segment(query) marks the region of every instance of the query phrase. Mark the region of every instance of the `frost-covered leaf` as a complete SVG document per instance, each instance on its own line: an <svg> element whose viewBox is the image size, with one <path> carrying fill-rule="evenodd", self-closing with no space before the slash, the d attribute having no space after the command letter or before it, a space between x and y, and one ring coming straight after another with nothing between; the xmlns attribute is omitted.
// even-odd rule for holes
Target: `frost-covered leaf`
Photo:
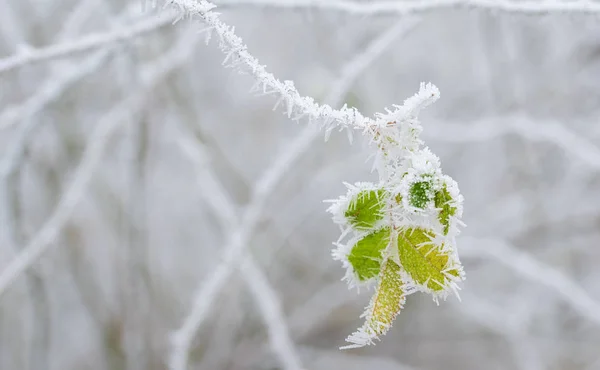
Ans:
<svg viewBox="0 0 600 370"><path fill-rule="evenodd" d="M376 149L373 167L380 174L378 183L364 182L346 184L348 192L333 201L328 210L333 216L334 222L340 226L341 234L332 253L334 259L341 260L346 270L344 278L352 288L377 280L378 286L376 292L363 316L367 319L360 329L347 338L350 345L342 348L353 348L371 344L390 328L393 320L400 310L406 296L419 291L431 294L435 301L446 298L452 290L455 294L459 289L457 283L464 278L463 268L460 264L456 247L456 237L460 232L463 198L455 181L442 172L440 159L426 147L419 137L422 128L417 116L420 109L436 99L439 93L434 86L422 85L419 94L387 113L376 115L375 123L362 127Z"/></svg>
<svg viewBox="0 0 600 370"><path fill-rule="evenodd" d="M417 284L424 287L433 292L440 292L444 290L448 287L448 280L446 273L455 276L459 276L459 266L448 266L451 252L442 250L440 246L434 244L432 240L433 234L429 231L418 228L407 228L400 231L398 235L398 250L400 262L403 268L412 280Z"/></svg>
<svg viewBox="0 0 600 370"><path fill-rule="evenodd" d="M448 234L450 223L450 217L455 215L457 208L451 205L452 198L450 194L447 189L445 184L442 189L437 191L435 194L435 208L441 209L439 213L438 218L443 227L444 236Z"/></svg>
<svg viewBox="0 0 600 370"><path fill-rule="evenodd" d="M383 219L383 212L385 191L382 189L365 189L357 193L350 201L347 209L345 212L345 216L348 221L348 223L358 230L367 230L372 229L376 226L377 222Z"/></svg>
<svg viewBox="0 0 600 370"><path fill-rule="evenodd" d="M390 240L390 228L385 228L367 235L361 239L353 246L348 255L348 261L352 267L356 279L361 282L365 282L377 276L380 272L383 252L388 245Z"/></svg>
<svg viewBox="0 0 600 370"><path fill-rule="evenodd" d="M355 348L373 344L373 340L386 333L392 325L393 321L400 311L405 301L405 297L403 288L404 284L401 278L400 272L400 268L392 259L387 259L384 263L379 276L379 283L375 293L362 317L365 317L365 323L361 328L346 339L346 341L352 344L341 348Z"/></svg>
<svg viewBox="0 0 600 370"><path fill-rule="evenodd" d="M409 191L409 202L413 207L422 209L426 207L431 200L431 191L433 186L431 181L419 181L412 184Z"/></svg>

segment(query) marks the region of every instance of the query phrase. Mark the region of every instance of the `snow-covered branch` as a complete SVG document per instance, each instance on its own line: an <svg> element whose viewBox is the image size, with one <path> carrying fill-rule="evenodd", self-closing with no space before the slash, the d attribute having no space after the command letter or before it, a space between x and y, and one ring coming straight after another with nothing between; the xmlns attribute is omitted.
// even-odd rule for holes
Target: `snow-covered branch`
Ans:
<svg viewBox="0 0 600 370"><path fill-rule="evenodd" d="M281 306L280 300L275 291L269 283L267 278L254 259L246 255L243 259L241 265L241 269L243 276L247 283L257 305L261 313L269 335L270 346L279 358L283 369L290 370L302 370L302 366L301 361L290 335L284 312Z"/></svg>
<svg viewBox="0 0 600 370"><path fill-rule="evenodd" d="M341 110L337 110L328 105L320 105L310 97L302 96L295 87L293 81L286 80L282 82L266 70L265 66L260 64L258 60L248 52L246 47L241 38L234 33L234 29L221 21L217 13L213 11L215 5L205 0L168 0L166 3L179 10L181 18L188 16L197 18L203 21L206 25L207 40L209 40L213 32L218 36L220 49L226 56L224 61L226 65L239 68L243 72L250 73L255 79L255 85L251 90L256 91L261 91L265 94L274 94L278 97L277 106L283 102L288 117L299 120L305 117L311 122L317 122L323 129L331 131L334 127L349 129L358 129L362 130L373 124L373 121L363 116L357 109L344 106Z"/></svg>
<svg viewBox="0 0 600 370"><path fill-rule="evenodd" d="M600 11L600 3L596 1L584 0L567 1L563 0L540 0L533 1L527 0L523 1L517 0L428 0L406 1L373 1L365 2L346 0L330 0L326 1L314 0L223 0L218 2L220 6L227 7L240 6L281 8L295 10L309 9L322 10L330 10L355 15L396 15L417 14L452 9L466 9L534 15L541 15L553 13L576 13L597 15Z"/></svg>
<svg viewBox="0 0 600 370"><path fill-rule="evenodd" d="M15 54L6 58L0 59L0 75L20 67L48 60L67 57L71 55L106 46L151 32L168 25L173 21L172 15L167 14L159 16L151 15L137 22L130 26L120 28L106 32L101 32L93 34L71 41L67 41L52 45L40 48L23 48Z"/></svg>

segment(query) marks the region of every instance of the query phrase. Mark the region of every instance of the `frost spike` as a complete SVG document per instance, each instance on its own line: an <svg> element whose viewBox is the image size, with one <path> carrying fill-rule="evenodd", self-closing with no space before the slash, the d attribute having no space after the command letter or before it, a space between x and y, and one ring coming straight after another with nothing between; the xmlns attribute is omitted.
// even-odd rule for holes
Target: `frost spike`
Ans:
<svg viewBox="0 0 600 370"><path fill-rule="evenodd" d="M452 198L450 194L447 189L445 184L442 189L437 191L435 194L434 200L436 208L440 209L439 213L438 218L443 227L443 231L444 235L448 234L450 223L450 217L455 215L457 208L451 205Z"/></svg>

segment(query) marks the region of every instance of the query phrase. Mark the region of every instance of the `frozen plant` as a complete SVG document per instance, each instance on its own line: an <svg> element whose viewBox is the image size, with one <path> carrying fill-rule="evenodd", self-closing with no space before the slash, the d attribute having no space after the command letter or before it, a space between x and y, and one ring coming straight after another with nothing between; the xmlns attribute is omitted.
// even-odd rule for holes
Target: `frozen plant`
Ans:
<svg viewBox="0 0 600 370"><path fill-rule="evenodd" d="M371 139L377 148L375 167L379 173L379 180L377 184L363 182L354 184L346 184L348 193L333 201L329 209L335 222L341 226L342 232L332 256L341 261L346 269L345 279L351 288L376 284L376 290L364 314L365 322L361 328L346 339L351 344L341 348L354 348L372 344L391 327L393 321L402 308L407 295L420 291L431 294L436 302L447 297L450 291L457 293L457 283L464 279L464 272L459 260L455 240L461 221L463 199L455 181L442 173L439 158L428 149L419 138L422 128L417 118L418 110L438 98L439 92L434 86L422 84L419 93L408 100L394 112L376 117L379 121L386 122L371 133Z"/></svg>
<svg viewBox="0 0 600 370"><path fill-rule="evenodd" d="M374 295L364 315L366 321L362 328L347 338L351 345L341 348L353 348L371 344L391 327L393 320L401 309L407 295L419 291L432 294L434 300L445 299L451 291L457 293L457 283L465 278L457 253L455 239L461 225L462 199L455 181L442 173L439 159L424 144L420 138L422 127L418 119L419 111L439 98L439 90L431 84L421 84L419 92L404 103L372 118L364 117L357 109L345 106L339 110L315 102L313 98L300 96L292 81L279 81L249 53L241 38L235 34L234 29L222 22L214 11L215 5L205 0L170 0L165 3L180 11L180 17L196 17L206 24L207 43L213 33L217 35L220 48L226 56L224 64L256 78L255 89L278 97L276 106L283 105L288 116L296 120L307 118L324 130L326 139L334 129L346 130L351 140L353 131L358 131L369 137L375 149L374 166L379 175L379 182L348 185L348 193L333 202L329 210L342 229L342 234L335 244L334 258L341 260L347 270L345 277L350 286L377 285Z"/></svg>

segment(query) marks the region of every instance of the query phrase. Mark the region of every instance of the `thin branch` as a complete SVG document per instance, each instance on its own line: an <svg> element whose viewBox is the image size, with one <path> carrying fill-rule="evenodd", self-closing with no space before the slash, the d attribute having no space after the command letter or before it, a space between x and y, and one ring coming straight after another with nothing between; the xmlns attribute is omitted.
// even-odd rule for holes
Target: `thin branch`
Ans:
<svg viewBox="0 0 600 370"><path fill-rule="evenodd" d="M356 108L349 108L345 106L339 110L334 109L328 105L319 105L312 97L302 97L295 87L293 81L288 80L281 82L272 74L266 71L265 66L260 64L258 60L248 52L246 47L241 38L234 33L234 29L221 21L217 13L213 12L215 5L205 0L196 1L192 0L168 0L166 4L171 4L174 8L180 11L180 19L187 15L195 16L202 20L207 26L207 41L214 31L220 39L219 47L226 56L223 64L237 67L242 71L250 73L254 78L256 82L252 90L261 90L265 94L276 94L279 98L276 107L283 102L285 106L288 117L298 120L304 117L308 118L309 122L319 122L327 131L336 127L348 129L364 129L375 124L374 120L364 117Z"/></svg>
<svg viewBox="0 0 600 370"><path fill-rule="evenodd" d="M473 238L471 237L461 237L462 242L461 253L466 256L480 256L489 257L505 265L516 272L525 277L548 287L551 291L556 293L568 304L576 311L596 324L600 324L600 302L591 297L577 282L555 268L540 261L528 254L517 249L506 242L501 240Z"/></svg>
<svg viewBox="0 0 600 370"><path fill-rule="evenodd" d="M494 119L487 119L467 125L442 122L436 125L435 129L429 130L424 134L436 140L454 142L478 142L488 140L512 133L533 141L543 141L552 143L596 169L600 169L600 148L568 128L555 121L543 121L537 122L523 115L513 115Z"/></svg>
<svg viewBox="0 0 600 370"><path fill-rule="evenodd" d="M114 45L110 44L106 47L85 58L83 61L71 62L66 61L54 64L50 70L50 75L41 85L34 95L21 104L9 106L0 113L0 131L20 121L28 119L38 113L47 105L58 98L71 86L86 76L102 66L110 53L115 50ZM58 41L70 36L80 28L91 12L100 10L104 13L110 13L106 8L106 4L99 0L81 1L66 20L57 37ZM127 16L131 13L131 9L125 9L118 17L118 21L127 21ZM40 124L39 120L29 124L36 125ZM20 133L15 134L18 138Z"/></svg>
<svg viewBox="0 0 600 370"><path fill-rule="evenodd" d="M293 10L311 9L322 10L330 10L359 16L390 15L400 15L417 14L454 9L467 9L511 13L531 15L544 15L554 13L573 13L597 15L600 11L600 3L587 0L564 1L558 0L543 0L537 1L525 0L521 1L515 0L431 0L409 1L376 1L364 2L344 0L330 0L326 1L318 0L224 0L219 2L220 7L236 7L241 6L271 8L281 8Z"/></svg>
<svg viewBox="0 0 600 370"><path fill-rule="evenodd" d="M313 126L308 126L294 140L283 153L276 155L277 160L266 170L255 186L252 197L237 228L232 232L220 262L213 274L199 286L196 292L192 308L181 327L173 334L173 343L174 347L170 362L170 370L184 370L187 365L187 358L193 337L208 314L211 304L216 298L235 267L250 239L255 228L260 220L266 200L274 191L280 181L293 166L294 162L305 152L320 134ZM412 20L408 20L407 24L397 23L390 29L377 39L343 68L346 73L341 76L332 88L327 98L334 102L341 100L354 81L385 49L395 38L411 29L416 23ZM231 216L220 216L226 221ZM233 212L227 211L228 215Z"/></svg>
<svg viewBox="0 0 600 370"><path fill-rule="evenodd" d="M243 258L241 270L244 277L244 282L248 287L260 311L269 334L271 347L278 356L285 369L301 369L301 364L293 343L277 294L260 268L254 260L251 254L246 254ZM202 190L201 194L220 220L224 230L231 232L239 226L235 214L235 206L224 191L213 172L209 168L202 154L202 149L196 142L196 146L187 136L183 135L179 140L180 148L198 167L198 180ZM192 337L183 337L176 333L173 338L176 345L171 359L172 369L186 369L187 355Z"/></svg>
<svg viewBox="0 0 600 370"><path fill-rule="evenodd" d="M9 264L0 274L0 298L17 278L32 265L47 251L58 234L66 224L79 201L84 194L89 183L104 154L109 139L119 126L133 114L143 108L144 98L159 81L181 65L192 54L189 41L185 42L183 37L180 42L165 55L142 70L142 87L128 98L109 111L106 115L102 117L88 140L89 143L73 176L73 180L67 189L50 217L29 243Z"/></svg>
<svg viewBox="0 0 600 370"><path fill-rule="evenodd" d="M26 136L44 121L38 119L36 120L32 119L35 114L39 112L50 103L54 101L58 98L70 87L88 75L93 73L105 63L111 53L112 49L105 49L95 53L82 62L71 63L47 80L36 93L21 104L9 107L0 113L0 130L6 129L21 121L25 120L26 122L19 126L19 130L15 135L18 141L24 135ZM12 141L13 146L17 145L15 141Z"/></svg>
<svg viewBox="0 0 600 370"><path fill-rule="evenodd" d="M324 129L326 139L333 129L347 130L350 140L354 130L359 130L377 144L376 165L380 179L386 180L404 152L415 150L423 144L418 137L421 127L417 117L420 110L436 101L441 94L435 85L422 83L417 93L404 101L403 105L394 105L392 109L386 109L384 113L377 113L374 118L364 117L356 108L345 105L339 110L334 109L329 105L316 103L312 97L302 96L296 89L293 82L288 80L281 82L272 74L266 71L265 66L259 64L258 60L249 53L241 38L235 34L234 29L221 21L217 12L211 11L217 6L206 0L167 0L167 4L180 11L179 19L189 16L196 17L207 25L206 31L208 42L214 30L220 41L219 46L225 57L223 64L232 67L237 67L239 72L251 74L255 80L254 89L261 89L266 94L275 94L279 98L275 107L281 103L285 105L288 117L298 121L303 118L307 118L309 123L317 122L320 128ZM270 181L268 173L265 180Z"/></svg>
<svg viewBox="0 0 600 370"><path fill-rule="evenodd" d="M243 259L241 265L241 269L244 279L248 285L261 312L269 334L269 339L271 347L278 356L284 369L291 370L302 370L302 365L300 359L290 335L285 316L278 297L265 275L251 256L248 253Z"/></svg>
<svg viewBox="0 0 600 370"><path fill-rule="evenodd" d="M41 48L28 48L6 58L0 60L0 75L14 69L48 60L67 57L73 54L79 53L93 49L103 47L157 30L172 23L173 19L172 15L165 15L159 16L151 15L136 23L131 26L114 30L92 34L73 41L69 41L48 46Z"/></svg>
<svg viewBox="0 0 600 370"><path fill-rule="evenodd" d="M192 305L192 309L185 319L181 327L172 336L173 348L169 364L171 370L185 370L187 367L187 358L191 343L197 331L207 315L212 304L219 294L236 265L236 263L241 256L253 229L258 222L259 216L265 197L257 198L259 202L252 202L248 207L240 223L242 225L232 232L228 242L224 249L225 251L217 268L198 288Z"/></svg>

